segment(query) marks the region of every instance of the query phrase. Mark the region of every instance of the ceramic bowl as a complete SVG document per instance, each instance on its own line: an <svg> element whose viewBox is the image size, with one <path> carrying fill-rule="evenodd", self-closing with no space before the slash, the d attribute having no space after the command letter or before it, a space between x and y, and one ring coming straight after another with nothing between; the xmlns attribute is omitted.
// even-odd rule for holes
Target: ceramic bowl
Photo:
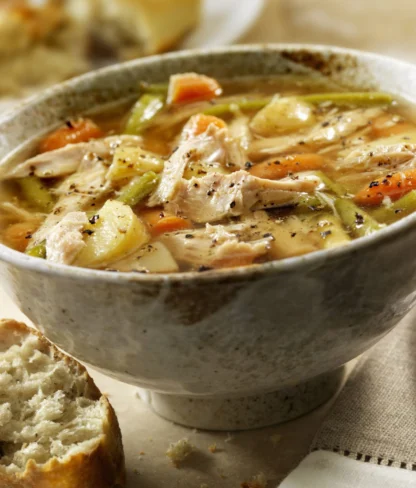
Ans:
<svg viewBox="0 0 416 488"><path fill-rule="evenodd" d="M266 264L229 270L167 275L120 274L57 265L26 256L0 245L0 277L12 297L28 317L53 341L67 352L118 379L139 386L143 397L162 415L178 422L203 428L228 429L248 428L292 418L321 403L337 388L341 375L339 368L368 349L396 325L415 303L416 253L416 218L415 214L368 237L357 240L344 247ZM162 82L175 72L196 71L222 78L250 75L272 75L318 71L333 80L355 88L385 90L413 102L416 97L416 66L373 54L322 46L263 45L178 53L139 60L94 72L47 90L0 120L0 158L11 161L30 146L31 142L66 119L136 95L139 81Z"/></svg>

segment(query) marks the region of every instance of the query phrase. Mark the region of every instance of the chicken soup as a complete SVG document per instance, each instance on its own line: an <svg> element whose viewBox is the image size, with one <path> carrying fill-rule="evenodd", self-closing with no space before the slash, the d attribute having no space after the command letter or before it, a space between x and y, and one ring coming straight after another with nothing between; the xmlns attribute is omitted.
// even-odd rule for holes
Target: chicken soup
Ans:
<svg viewBox="0 0 416 488"><path fill-rule="evenodd" d="M237 267L277 260L344 245L354 239L369 235L416 210L416 127L407 107L387 93L347 91L320 78L283 76L265 79L253 78L219 81L195 72L173 75L167 85L143 84L140 98L132 106L91 118L82 117L68 121L41 141L33 157L1 168L0 236L3 243L18 251L59 264L122 272L167 273Z"/></svg>

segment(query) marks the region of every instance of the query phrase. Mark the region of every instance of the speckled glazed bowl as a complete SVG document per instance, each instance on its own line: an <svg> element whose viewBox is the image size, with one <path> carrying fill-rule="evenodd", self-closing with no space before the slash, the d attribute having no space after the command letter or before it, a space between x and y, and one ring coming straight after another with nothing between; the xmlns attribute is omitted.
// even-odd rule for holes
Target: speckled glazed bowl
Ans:
<svg viewBox="0 0 416 488"><path fill-rule="evenodd" d="M414 304L416 284L416 218L414 214L372 236L357 240L342 248L240 269L169 275L118 274L57 265L26 256L0 245L0 276L15 301L49 338L71 354L121 380L140 386L143 397L162 415L178 422L203 428L232 429L253 427L291 418L316 406L330 396L338 386L341 366L365 351L392 329ZM206 51L187 52L149 58L97 71L48 90L0 120L0 158L11 160L20 146L51 129L66 118L135 95L139 80L158 82L166 80L170 74L185 71L196 71L219 77L233 77L241 75L273 75L290 72L301 73L317 70L334 80L356 88L386 90L413 101L416 97L416 67L377 55L327 47L276 45L262 45Z"/></svg>

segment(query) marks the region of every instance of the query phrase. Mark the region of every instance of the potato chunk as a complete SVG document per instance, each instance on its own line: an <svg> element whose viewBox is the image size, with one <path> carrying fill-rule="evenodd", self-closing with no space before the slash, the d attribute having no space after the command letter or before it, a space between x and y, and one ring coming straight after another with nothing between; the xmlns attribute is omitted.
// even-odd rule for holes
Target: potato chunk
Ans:
<svg viewBox="0 0 416 488"><path fill-rule="evenodd" d="M271 102L258 112L251 122L250 126L253 131L258 134L266 137L295 131L314 124L316 120L313 109L313 106L294 97L282 98L274 97Z"/></svg>
<svg viewBox="0 0 416 488"><path fill-rule="evenodd" d="M179 271L179 267L168 248L162 243L157 241L143 247L138 253L128 257L125 259L112 264L112 268L122 272L141 271L146 271L152 273L171 273Z"/></svg>
<svg viewBox="0 0 416 488"><path fill-rule="evenodd" d="M151 239L146 226L134 213L130 207L118 201L108 200L98 214L90 220L90 224L86 232L86 247L82 250L77 259L75 264L79 266L100 268L121 259L135 252Z"/></svg>
<svg viewBox="0 0 416 488"><path fill-rule="evenodd" d="M164 162L162 158L148 151L143 150L139 147L118 147L114 154L113 161L108 171L107 176L108 180L116 181L144 174L145 172L151 171L158 173L162 171L164 166Z"/></svg>

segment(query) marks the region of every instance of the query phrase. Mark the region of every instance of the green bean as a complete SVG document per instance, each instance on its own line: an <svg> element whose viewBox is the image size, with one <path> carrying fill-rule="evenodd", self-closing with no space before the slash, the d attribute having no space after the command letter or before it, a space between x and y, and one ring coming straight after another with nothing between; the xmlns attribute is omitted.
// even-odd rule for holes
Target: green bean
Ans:
<svg viewBox="0 0 416 488"><path fill-rule="evenodd" d="M342 198L337 198L334 203L337 211L342 221L351 231L355 237L362 237L373 233L384 227L382 224L380 224L367 213L357 206L353 201Z"/></svg>
<svg viewBox="0 0 416 488"><path fill-rule="evenodd" d="M28 248L25 253L26 254L33 257L44 259L46 259L46 241L44 241L39 244Z"/></svg>
<svg viewBox="0 0 416 488"><path fill-rule="evenodd" d="M32 206L37 210L46 213L51 211L54 204L54 199L52 195L48 189L44 186L41 180L37 177L33 176L28 177L17 180L22 192L24 199Z"/></svg>
<svg viewBox="0 0 416 488"><path fill-rule="evenodd" d="M296 208L295 210L302 213L310 211L319 209L319 210L327 208L327 203L320 199L318 195L303 194L296 203Z"/></svg>
<svg viewBox="0 0 416 488"><path fill-rule="evenodd" d="M132 110L124 131L127 134L138 135L147 127L150 122L164 107L164 96L152 94L143 94L134 106Z"/></svg>
<svg viewBox="0 0 416 488"><path fill-rule="evenodd" d="M326 189L334 193L335 195L340 196L345 196L347 192L341 185L335 182L329 178L326 174L321 171L314 171L313 174L315 174L324 184L326 188Z"/></svg>
<svg viewBox="0 0 416 488"><path fill-rule="evenodd" d="M393 102L393 98L390 94L382 92L341 92L337 93L328 93L304 95L297 97L299 100L316 105L326 102L339 106L348 105L366 106L379 105L388 105Z"/></svg>
<svg viewBox="0 0 416 488"><path fill-rule="evenodd" d="M140 82L139 87L142 93L158 94L166 96L168 91L168 83L154 83Z"/></svg>
<svg viewBox="0 0 416 488"><path fill-rule="evenodd" d="M316 192L315 194L305 194L300 197L296 205L296 209L300 212L305 212L316 209L327 209L330 205L327 200L328 198L333 199L329 194L326 199L320 197L320 192ZM321 180L327 190L333 193L338 197L342 197L346 195L347 191L339 184L330 179L326 174L319 170L309 172L314 175Z"/></svg>
<svg viewBox="0 0 416 488"><path fill-rule="evenodd" d="M372 212L372 216L378 221L388 224L393 222L400 218L408 215L416 211L416 189L408 193L393 204L389 207L383 207L379 208Z"/></svg>
<svg viewBox="0 0 416 488"><path fill-rule="evenodd" d="M155 172L149 171L140 177L133 179L131 183L126 186L122 189L120 194L117 199L117 200L130 206L135 206L142 200L150 194L156 187L159 181L159 177Z"/></svg>
<svg viewBox="0 0 416 488"><path fill-rule="evenodd" d="M294 97L301 101L316 105L326 102L339 106L346 105L356 105L361 106L382 105L391 104L394 98L389 94L381 92L341 92L339 93L328 93L304 95ZM232 112L236 109L245 110L259 110L268 104L273 99L270 97L256 99L246 99L229 103L224 103L214 104L202 112L208 115L220 116Z"/></svg>

